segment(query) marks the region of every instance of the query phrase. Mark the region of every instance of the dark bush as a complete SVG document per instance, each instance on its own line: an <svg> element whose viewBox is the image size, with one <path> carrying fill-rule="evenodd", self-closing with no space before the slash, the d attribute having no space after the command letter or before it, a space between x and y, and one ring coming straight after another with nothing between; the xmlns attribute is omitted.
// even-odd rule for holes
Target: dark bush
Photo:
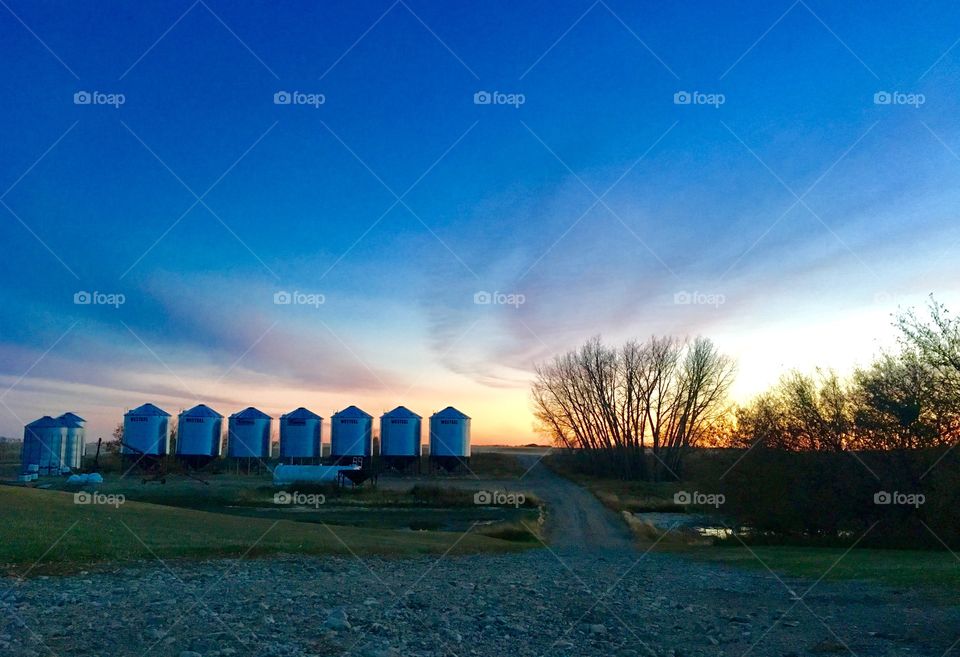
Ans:
<svg viewBox="0 0 960 657"><path fill-rule="evenodd" d="M862 547L929 548L960 547L960 480L958 455L944 448L926 450L870 452L791 452L758 448L751 451L716 484L727 498L723 510L736 525L750 528L747 536L758 542L776 537L791 542L851 544L859 540Z"/></svg>

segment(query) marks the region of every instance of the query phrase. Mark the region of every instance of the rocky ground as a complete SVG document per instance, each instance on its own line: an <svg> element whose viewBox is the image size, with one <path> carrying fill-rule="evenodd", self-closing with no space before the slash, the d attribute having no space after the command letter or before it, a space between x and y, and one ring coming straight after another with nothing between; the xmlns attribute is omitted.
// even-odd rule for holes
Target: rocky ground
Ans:
<svg viewBox="0 0 960 657"><path fill-rule="evenodd" d="M271 559L139 564L121 570L4 582L10 589L0 593L0 655L173 656L178 657L348 655L380 656L519 655L711 656L851 654L857 657L920 655L943 657L960 650L960 608L930 601L916 592L894 591L854 582L782 580L763 570L749 571L693 561L673 554L640 552L632 548L622 522L584 491L537 466L522 483L550 503L549 547L512 555L419 558L408 560L292 557Z"/></svg>

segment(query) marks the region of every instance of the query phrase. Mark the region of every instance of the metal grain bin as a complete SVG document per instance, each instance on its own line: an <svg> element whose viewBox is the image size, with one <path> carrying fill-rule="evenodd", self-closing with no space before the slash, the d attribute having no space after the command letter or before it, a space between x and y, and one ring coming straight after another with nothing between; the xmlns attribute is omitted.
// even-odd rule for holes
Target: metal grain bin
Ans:
<svg viewBox="0 0 960 657"><path fill-rule="evenodd" d="M295 410L281 416L280 421L280 458L289 460L300 459L318 460L321 456L321 443L322 417L301 406Z"/></svg>
<svg viewBox="0 0 960 657"><path fill-rule="evenodd" d="M229 458L246 459L264 459L270 457L270 433L272 417L253 407L249 407L229 417L228 454Z"/></svg>
<svg viewBox="0 0 960 657"><path fill-rule="evenodd" d="M466 464L469 460L471 453L470 424L471 420L467 415L450 406L432 415L430 419L430 462L451 470Z"/></svg>
<svg viewBox="0 0 960 657"><path fill-rule="evenodd" d="M331 457L337 459L348 457L370 457L372 453L372 415L352 405L347 408L334 414L331 418Z"/></svg>
<svg viewBox="0 0 960 657"><path fill-rule="evenodd" d="M56 418L66 429L62 466L73 470L82 468L82 462L85 451L85 420L74 413L67 412Z"/></svg>
<svg viewBox="0 0 960 657"><path fill-rule="evenodd" d="M59 420L48 416L43 417L26 425L24 429L24 440L21 450L21 464L24 472L35 471L41 474L59 474L62 467L67 430ZM32 470L35 465L37 470Z"/></svg>
<svg viewBox="0 0 960 657"><path fill-rule="evenodd" d="M203 404L199 404L191 409L180 412L177 435L176 453L178 457L201 458L212 459L221 456L221 442L223 415Z"/></svg>
<svg viewBox="0 0 960 657"><path fill-rule="evenodd" d="M422 417L403 406L398 407L382 415L380 419L380 452L382 456L413 457L419 457L421 452L421 437Z"/></svg>
<svg viewBox="0 0 960 657"><path fill-rule="evenodd" d="M169 413L150 403L146 403L124 414L124 432L122 454L131 455L163 456L169 453L170 441Z"/></svg>

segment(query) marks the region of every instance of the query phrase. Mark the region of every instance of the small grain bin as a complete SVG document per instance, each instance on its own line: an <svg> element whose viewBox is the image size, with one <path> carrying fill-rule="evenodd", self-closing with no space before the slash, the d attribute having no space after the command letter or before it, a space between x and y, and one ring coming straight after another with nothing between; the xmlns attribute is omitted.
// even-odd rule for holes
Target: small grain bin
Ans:
<svg viewBox="0 0 960 657"><path fill-rule="evenodd" d="M203 404L199 404L191 409L181 412L179 416L176 447L176 454L178 460L194 467L202 467L221 455L221 443L223 415Z"/></svg>
<svg viewBox="0 0 960 657"><path fill-rule="evenodd" d="M270 458L271 446L271 423L272 417L253 407L249 407L230 416L229 420L228 453L229 458L236 460L238 471L241 465L245 463L248 473L254 465L258 473L264 464L264 460Z"/></svg>
<svg viewBox="0 0 960 657"><path fill-rule="evenodd" d="M331 418L331 458L336 461L342 461L357 457L368 459L372 456L372 415L352 405L347 408L334 414Z"/></svg>
<svg viewBox="0 0 960 657"><path fill-rule="evenodd" d="M471 451L470 424L472 419L452 406L448 407L432 415L430 419L430 462L432 467L453 471L462 466L468 467Z"/></svg>
<svg viewBox="0 0 960 657"><path fill-rule="evenodd" d="M26 425L24 429L24 440L21 450L21 463L23 472L36 472L40 474L59 474L62 468L67 429L60 420L48 416L45 416Z"/></svg>
<svg viewBox="0 0 960 657"><path fill-rule="evenodd" d="M170 414L149 402L125 413L124 418L124 432L121 453L126 456L131 456L138 461L140 456L155 457L165 456L169 453L170 441L170 429L169 422Z"/></svg>
<svg viewBox="0 0 960 657"><path fill-rule="evenodd" d="M280 458L290 464L316 464L321 457L321 443L322 417L301 406L295 410L281 416L280 421Z"/></svg>
<svg viewBox="0 0 960 657"><path fill-rule="evenodd" d="M62 467L74 470L81 468L85 449L85 419L71 412L67 412L57 418L66 429Z"/></svg>
<svg viewBox="0 0 960 657"><path fill-rule="evenodd" d="M419 470L421 447L421 437L422 417L403 406L398 407L382 415L380 419L380 452L381 458L386 466L399 470L404 470L415 464Z"/></svg>

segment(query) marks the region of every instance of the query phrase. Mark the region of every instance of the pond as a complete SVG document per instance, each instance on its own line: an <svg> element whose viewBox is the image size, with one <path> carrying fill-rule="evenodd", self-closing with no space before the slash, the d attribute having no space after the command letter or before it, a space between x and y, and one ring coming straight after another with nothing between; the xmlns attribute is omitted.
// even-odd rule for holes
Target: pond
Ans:
<svg viewBox="0 0 960 657"><path fill-rule="evenodd" d="M664 532L671 530L689 533L693 532L703 537L716 538L730 538L733 534L732 529L723 523L720 518L706 514L670 512L639 512L634 514L636 518L653 526L657 529ZM745 532L742 528L740 534Z"/></svg>

